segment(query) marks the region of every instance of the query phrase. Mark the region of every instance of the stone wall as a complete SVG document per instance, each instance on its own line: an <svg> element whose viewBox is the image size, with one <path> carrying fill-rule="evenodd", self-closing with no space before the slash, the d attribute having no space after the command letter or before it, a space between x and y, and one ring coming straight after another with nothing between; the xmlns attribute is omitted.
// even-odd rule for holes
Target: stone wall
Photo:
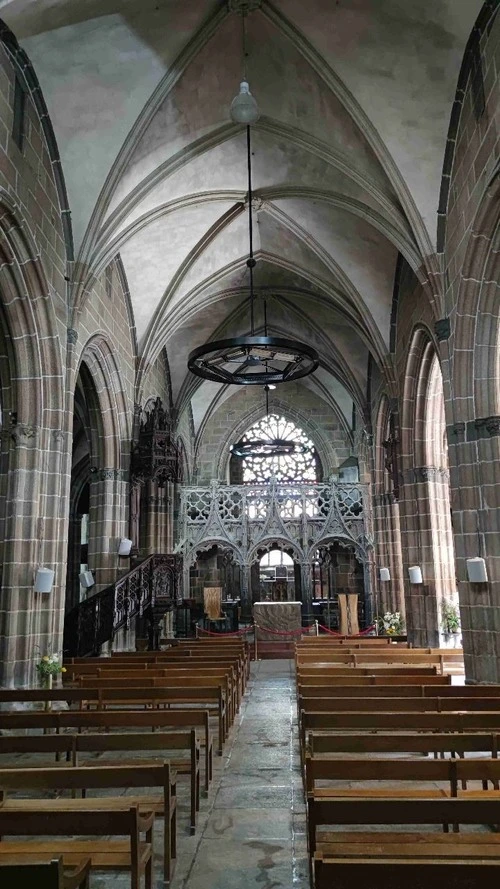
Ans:
<svg viewBox="0 0 500 889"><path fill-rule="evenodd" d="M498 469L500 457L500 384L498 365L500 252L499 233L500 209L500 184L498 175L500 151L500 16L494 14L495 4L487 4L469 43L462 70L450 127L443 179L443 193L447 199L447 206L442 205L442 236L446 274L445 315L450 320L450 336L440 344L445 379L446 413L457 568L467 679L472 682L500 682L500 491ZM478 555L486 558L489 584L471 585L467 582L466 559Z"/></svg>

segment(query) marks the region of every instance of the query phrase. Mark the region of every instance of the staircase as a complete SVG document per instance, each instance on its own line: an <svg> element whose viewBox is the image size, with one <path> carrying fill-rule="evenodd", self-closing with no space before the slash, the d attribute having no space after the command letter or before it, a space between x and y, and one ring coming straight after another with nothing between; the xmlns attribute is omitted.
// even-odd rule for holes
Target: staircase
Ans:
<svg viewBox="0 0 500 889"><path fill-rule="evenodd" d="M112 640L121 628L129 627L131 619L137 615L142 616L147 611L152 613L155 624L158 625L164 613L181 601L180 589L181 563L179 557L169 554L156 554L148 557L113 584L82 602L68 613L65 619L63 649L65 658L98 655L103 645Z"/></svg>

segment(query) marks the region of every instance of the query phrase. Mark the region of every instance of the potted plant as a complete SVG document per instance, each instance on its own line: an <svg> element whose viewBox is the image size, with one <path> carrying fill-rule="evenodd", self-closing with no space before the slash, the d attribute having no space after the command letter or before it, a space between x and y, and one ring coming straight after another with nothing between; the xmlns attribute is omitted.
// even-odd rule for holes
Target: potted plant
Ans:
<svg viewBox="0 0 500 889"><path fill-rule="evenodd" d="M44 654L37 663L36 668L44 688L52 688L53 677L65 672L67 671L62 665L58 654Z"/></svg>
<svg viewBox="0 0 500 889"><path fill-rule="evenodd" d="M444 599L441 605L441 629L446 642L453 640L455 646L460 632L460 616L458 604L450 600Z"/></svg>

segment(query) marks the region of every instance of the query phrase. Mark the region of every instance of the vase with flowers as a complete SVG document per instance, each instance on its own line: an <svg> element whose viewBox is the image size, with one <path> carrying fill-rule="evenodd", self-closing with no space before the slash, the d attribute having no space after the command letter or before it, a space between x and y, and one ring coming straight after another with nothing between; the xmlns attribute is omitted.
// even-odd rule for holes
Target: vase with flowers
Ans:
<svg viewBox="0 0 500 889"><path fill-rule="evenodd" d="M62 664L60 657L57 653L50 653L41 656L39 661L36 664L36 669L40 678L44 688L52 689L53 677L65 672L66 672L66 668Z"/></svg>
<svg viewBox="0 0 500 889"><path fill-rule="evenodd" d="M391 612L387 611L381 616L377 617L376 621L379 635L397 636L402 634L404 630L404 621L400 612Z"/></svg>

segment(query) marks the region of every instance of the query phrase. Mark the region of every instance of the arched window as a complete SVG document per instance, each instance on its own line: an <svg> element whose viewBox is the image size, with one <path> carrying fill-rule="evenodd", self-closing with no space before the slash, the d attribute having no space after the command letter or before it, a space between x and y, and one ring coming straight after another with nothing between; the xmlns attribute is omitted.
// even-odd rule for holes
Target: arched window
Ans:
<svg viewBox="0 0 500 889"><path fill-rule="evenodd" d="M314 444L300 428L290 421L275 414L270 414L258 421L246 432L241 441L233 449L234 454L241 457L242 465L242 479L244 484L266 484L273 476L281 483L315 483L318 479L318 460Z"/></svg>

